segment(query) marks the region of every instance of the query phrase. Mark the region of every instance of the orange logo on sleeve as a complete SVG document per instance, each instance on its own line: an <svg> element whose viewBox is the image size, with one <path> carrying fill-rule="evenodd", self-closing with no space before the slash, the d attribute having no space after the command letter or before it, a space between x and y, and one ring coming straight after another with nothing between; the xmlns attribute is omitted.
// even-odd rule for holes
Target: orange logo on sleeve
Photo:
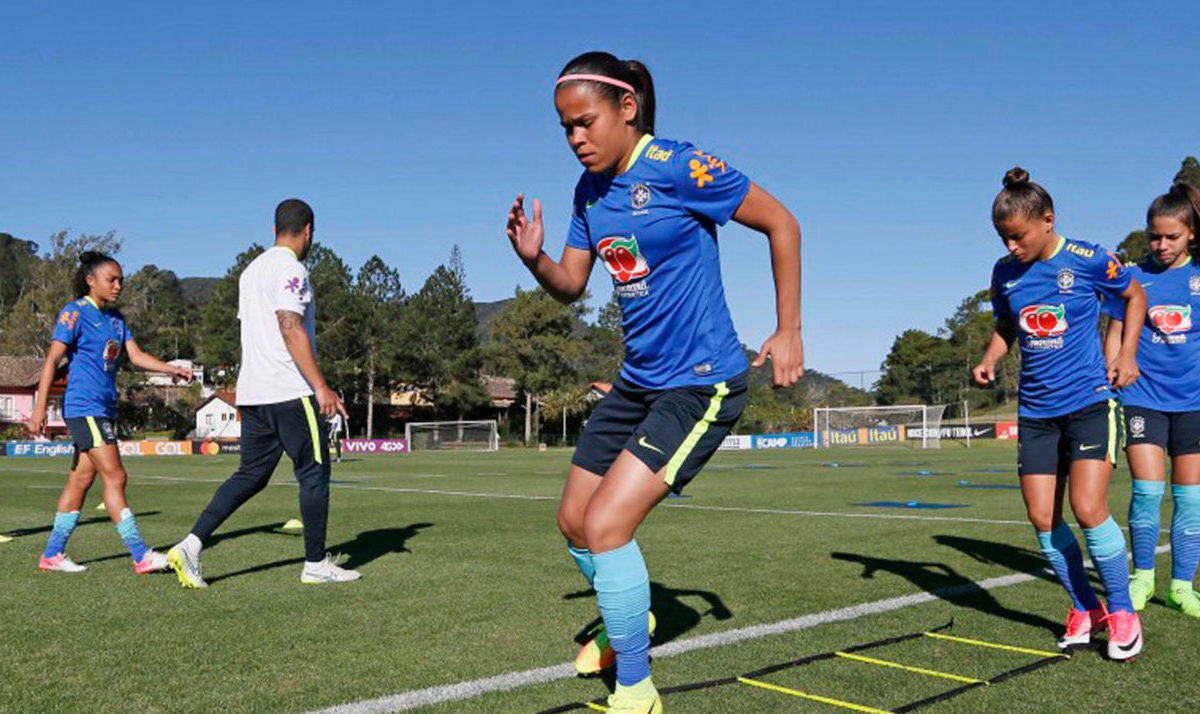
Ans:
<svg viewBox="0 0 1200 714"><path fill-rule="evenodd" d="M1120 263L1114 258L1110 257L1107 266L1106 276L1108 280L1112 280L1116 279L1120 270Z"/></svg>
<svg viewBox="0 0 1200 714"><path fill-rule="evenodd" d="M59 324L67 325L70 330L73 330L80 313L77 311L73 311L69 312L65 311L60 315Z"/></svg>
<svg viewBox="0 0 1200 714"><path fill-rule="evenodd" d="M689 160L689 167L691 171L689 178L695 180L698 188L703 188L706 183L711 183L714 179L710 172L719 169L722 174L726 173L727 166L723 161L714 156L706 154L698 149L693 152L699 158Z"/></svg>

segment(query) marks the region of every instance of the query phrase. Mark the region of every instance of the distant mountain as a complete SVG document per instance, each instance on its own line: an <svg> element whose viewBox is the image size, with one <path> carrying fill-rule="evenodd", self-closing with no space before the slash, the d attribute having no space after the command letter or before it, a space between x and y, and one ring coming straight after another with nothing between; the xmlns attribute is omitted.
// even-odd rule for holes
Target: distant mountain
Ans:
<svg viewBox="0 0 1200 714"><path fill-rule="evenodd" d="M477 332L481 344L490 341L492 329L491 330L492 321L499 315L505 311L515 298L509 298L491 302L474 302L478 326Z"/></svg>
<svg viewBox="0 0 1200 714"><path fill-rule="evenodd" d="M191 305L202 305L208 300L212 292L221 279L208 277L189 277L180 279L180 287L185 301Z"/></svg>

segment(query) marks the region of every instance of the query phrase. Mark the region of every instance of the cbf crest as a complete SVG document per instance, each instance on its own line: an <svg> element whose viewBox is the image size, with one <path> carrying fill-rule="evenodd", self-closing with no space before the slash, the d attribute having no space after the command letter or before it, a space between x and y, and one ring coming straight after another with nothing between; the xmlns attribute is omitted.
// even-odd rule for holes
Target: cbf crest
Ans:
<svg viewBox="0 0 1200 714"><path fill-rule="evenodd" d="M1070 291L1073 287L1075 283L1075 276L1073 270L1069 268L1064 268L1057 273L1057 282L1058 288L1062 291Z"/></svg>
<svg viewBox="0 0 1200 714"><path fill-rule="evenodd" d="M1192 275L1189 280L1189 290L1193 295L1200 294L1200 275Z"/></svg>
<svg viewBox="0 0 1200 714"><path fill-rule="evenodd" d="M1130 418L1129 423L1130 435L1135 438L1141 438L1145 433L1145 418L1139 415Z"/></svg>
<svg viewBox="0 0 1200 714"><path fill-rule="evenodd" d="M649 186L644 183L638 183L630 188L630 198L632 207L635 211L641 211L647 207L651 200L651 192Z"/></svg>

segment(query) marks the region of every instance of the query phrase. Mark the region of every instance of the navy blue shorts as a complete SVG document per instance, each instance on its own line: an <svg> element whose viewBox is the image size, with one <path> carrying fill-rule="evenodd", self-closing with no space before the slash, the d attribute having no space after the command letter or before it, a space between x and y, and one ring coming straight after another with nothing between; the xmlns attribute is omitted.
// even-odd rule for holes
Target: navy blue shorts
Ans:
<svg viewBox="0 0 1200 714"><path fill-rule="evenodd" d="M75 446L77 453L83 453L93 448L109 445L116 445L118 441L114 420L103 417L89 417L66 418L65 421Z"/></svg>
<svg viewBox="0 0 1200 714"><path fill-rule="evenodd" d="M1123 446L1124 438L1119 404L1114 400L1105 400L1065 415L1045 419L1020 417L1018 423L1019 464L1018 471L1020 475L1035 474L1067 475L1071 462L1078 460L1106 460L1115 465L1117 453Z"/></svg>
<svg viewBox="0 0 1200 714"><path fill-rule="evenodd" d="M1144 407L1132 406L1124 406L1124 413L1127 438L1127 447L1139 444L1151 444L1164 449L1171 457L1188 454L1200 453L1200 411L1180 412L1164 412Z"/></svg>
<svg viewBox="0 0 1200 714"><path fill-rule="evenodd" d="M663 472L663 479L670 489L677 493L694 478L715 452L741 416L747 397L747 373L712 386L689 386L665 390L653 390L640 387L619 378L591 415L572 459L572 464L603 477L622 450L628 450L654 472Z"/></svg>

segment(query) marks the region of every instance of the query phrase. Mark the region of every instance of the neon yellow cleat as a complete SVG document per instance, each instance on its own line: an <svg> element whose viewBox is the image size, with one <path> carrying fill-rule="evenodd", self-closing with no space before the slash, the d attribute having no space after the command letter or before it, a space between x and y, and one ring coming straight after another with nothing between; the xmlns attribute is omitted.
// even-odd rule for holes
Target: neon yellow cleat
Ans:
<svg viewBox="0 0 1200 714"><path fill-rule="evenodd" d="M12 541L14 539L11 537L0 534L0 543L7 543Z"/></svg>
<svg viewBox="0 0 1200 714"><path fill-rule="evenodd" d="M1130 579L1130 597L1135 611L1142 611L1155 592L1155 569L1136 569Z"/></svg>
<svg viewBox="0 0 1200 714"><path fill-rule="evenodd" d="M614 693L607 698L608 713L613 714L662 714L664 710L662 700L649 676L643 680L634 685L624 686L617 683Z"/></svg>
<svg viewBox="0 0 1200 714"><path fill-rule="evenodd" d="M1191 617L1200 618L1200 596L1192 589L1192 583L1180 580L1172 580L1165 603L1169 608L1177 610Z"/></svg>
<svg viewBox="0 0 1200 714"><path fill-rule="evenodd" d="M609 642L604 624L600 623L594 630L595 636L582 647L575 660L575 667L578 674L583 675L594 675L613 666L616 660L616 654ZM652 612L649 615L649 632L652 637L656 629L656 619Z"/></svg>

